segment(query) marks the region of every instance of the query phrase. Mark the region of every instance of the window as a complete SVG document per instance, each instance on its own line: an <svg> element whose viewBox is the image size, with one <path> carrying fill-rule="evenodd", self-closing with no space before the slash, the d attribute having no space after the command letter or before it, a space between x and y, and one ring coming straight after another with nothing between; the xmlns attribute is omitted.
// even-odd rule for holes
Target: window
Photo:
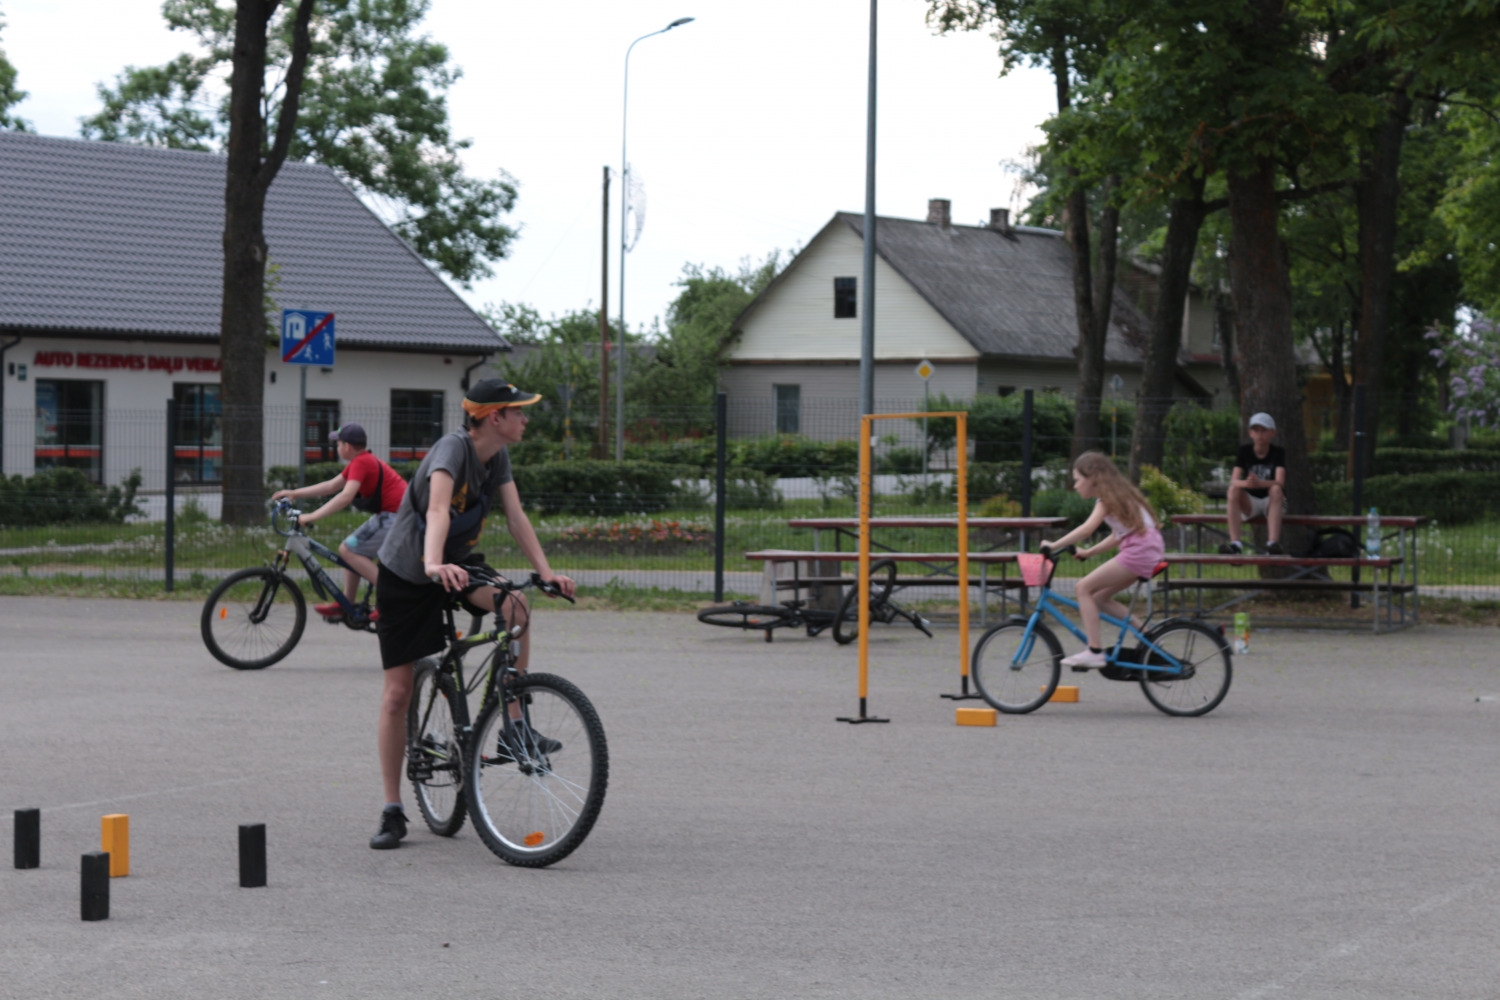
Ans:
<svg viewBox="0 0 1500 1000"><path fill-rule="evenodd" d="M329 439L331 433L340 428L340 401L307 399L305 405L304 442L306 462L332 462L338 459L335 445Z"/></svg>
<svg viewBox="0 0 1500 1000"><path fill-rule="evenodd" d="M222 434L221 421L222 409L220 385L175 383L173 387L177 413L174 425L173 474L177 482L204 483L222 481Z"/></svg>
<svg viewBox="0 0 1500 1000"><path fill-rule="evenodd" d="M774 385L776 432L783 434L795 434L800 432L800 385Z"/></svg>
<svg viewBox="0 0 1500 1000"><path fill-rule="evenodd" d="M853 277L834 277L834 319L855 318L857 313L856 304L857 280Z"/></svg>
<svg viewBox="0 0 1500 1000"><path fill-rule="evenodd" d="M35 466L37 470L65 467L81 469L94 483L102 483L103 381L38 379L36 383L36 431Z"/></svg>
<svg viewBox="0 0 1500 1000"><path fill-rule="evenodd" d="M427 450L443 432L444 394L440 391L412 390L391 390L391 428L389 461L416 461L424 457Z"/></svg>

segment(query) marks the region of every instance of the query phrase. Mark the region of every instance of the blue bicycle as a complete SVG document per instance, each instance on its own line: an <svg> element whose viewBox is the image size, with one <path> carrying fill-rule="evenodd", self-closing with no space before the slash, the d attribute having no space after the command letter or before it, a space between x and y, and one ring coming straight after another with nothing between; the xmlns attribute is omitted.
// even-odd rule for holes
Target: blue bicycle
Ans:
<svg viewBox="0 0 1500 1000"><path fill-rule="evenodd" d="M1119 637L1107 652L1108 664L1098 671L1106 679L1139 683L1148 701L1162 712L1174 716L1202 716L1217 707L1228 692L1233 675L1230 647L1218 631L1194 620L1173 617L1143 631L1126 620L1101 614L1101 623L1119 627ZM1040 555L1023 553L1025 583L1041 587L1030 617L1017 617L988 629L979 640L972 657L971 676L981 696L1001 713L1020 714L1032 712L1051 698L1059 683L1063 650L1055 633L1040 619L1047 613L1075 636L1086 641L1083 631L1062 615L1057 606L1078 610L1078 603L1049 589L1058 558L1075 550L1070 546ZM1129 607L1133 617L1139 587Z"/></svg>

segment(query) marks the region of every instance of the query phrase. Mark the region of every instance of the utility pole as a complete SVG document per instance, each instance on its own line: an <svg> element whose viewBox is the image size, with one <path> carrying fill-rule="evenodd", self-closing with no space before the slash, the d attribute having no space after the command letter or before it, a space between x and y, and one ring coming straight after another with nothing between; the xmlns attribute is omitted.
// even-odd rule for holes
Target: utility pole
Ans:
<svg viewBox="0 0 1500 1000"><path fill-rule="evenodd" d="M595 458L606 459L608 452L609 343L608 301L609 211L610 168L607 164L603 169L603 194L601 273L601 292L599 317L600 327L600 376L599 415Z"/></svg>
<svg viewBox="0 0 1500 1000"><path fill-rule="evenodd" d="M861 290L861 347L859 377L859 403L861 416L874 413L874 293L876 220L875 213L877 38L877 0L870 1L867 108L866 182L863 227L863 286Z"/></svg>

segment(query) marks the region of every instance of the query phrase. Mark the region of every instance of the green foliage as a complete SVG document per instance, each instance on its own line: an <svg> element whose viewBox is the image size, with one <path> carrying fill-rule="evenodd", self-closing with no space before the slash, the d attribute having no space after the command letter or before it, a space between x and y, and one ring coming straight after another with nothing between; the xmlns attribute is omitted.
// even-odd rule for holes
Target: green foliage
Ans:
<svg viewBox="0 0 1500 1000"><path fill-rule="evenodd" d="M903 474L920 474L923 470L923 450L915 447L897 447L876 456L874 461L876 473Z"/></svg>
<svg viewBox="0 0 1500 1000"><path fill-rule="evenodd" d="M1092 513L1094 502L1081 496L1069 489L1040 490L1033 498L1032 507L1032 515L1038 517L1063 517L1067 519L1066 527L1070 529L1079 525Z"/></svg>
<svg viewBox="0 0 1500 1000"><path fill-rule="evenodd" d="M121 523L130 517L143 515L135 497L143 479L137 468L119 485L106 488L91 483L83 471L73 468L60 467L41 471L30 477L0 477L0 526L17 527L81 523Z"/></svg>
<svg viewBox="0 0 1500 1000"><path fill-rule="evenodd" d="M796 477L858 474L858 442L847 440L830 442L818 441L799 435L776 435L768 437L732 440L729 444L729 461L733 466L757 469L769 475L783 477Z"/></svg>
<svg viewBox="0 0 1500 1000"><path fill-rule="evenodd" d="M1192 489L1179 485L1153 466L1142 466L1139 486L1155 513L1159 523L1165 524L1171 517L1181 514L1199 513L1203 510L1204 498Z"/></svg>
<svg viewBox="0 0 1500 1000"><path fill-rule="evenodd" d="M1166 438L1162 473L1175 482L1195 484L1205 481L1213 469L1232 462L1240 442L1239 420L1237 412L1231 409L1210 410L1188 402L1175 404L1164 421Z"/></svg>
<svg viewBox="0 0 1500 1000"><path fill-rule="evenodd" d="M968 413L968 432L974 443L974 458L976 462L1020 461L1021 457L1024 400L1020 392L1007 396L981 396L971 399L951 400L943 393L930 400L926 408L931 412L956 410ZM1072 402L1056 393L1034 394L1033 417L1033 461L1038 464L1050 458L1067 458L1070 452L1074 414ZM928 422L928 439L932 448L945 449L953 447L956 435L956 421L951 418L930 418ZM1129 441L1129 428L1121 430L1122 440Z"/></svg>
<svg viewBox="0 0 1500 1000"><path fill-rule="evenodd" d="M754 469L738 469L726 474L726 507L730 509L753 509L758 510L778 508L783 504L783 498L775 485L775 477Z"/></svg>
<svg viewBox="0 0 1500 1000"><path fill-rule="evenodd" d="M980 517L1021 517L1021 505L1019 501L1012 499L1006 494L1000 493L988 498L981 503L975 514Z"/></svg>
<svg viewBox="0 0 1500 1000"><path fill-rule="evenodd" d="M445 95L460 75L444 46L418 33L430 0L320 0L311 26L312 40L290 159L322 162L386 209L386 221L424 258L463 284L492 273L487 262L505 257L516 231L498 220L515 205L517 182L502 171L494 181L466 176L460 157L471 142L452 138ZM235 8L215 0L166 0L161 11L170 27L193 35L204 55L182 55L159 67L127 67L111 85L97 85L102 109L81 123L84 137L185 149L223 150L228 134L228 86L217 105L206 102L215 76L227 81L232 55ZM275 123L291 48L291 31L297 4L285 4L269 30L265 120Z"/></svg>
<svg viewBox="0 0 1500 1000"><path fill-rule="evenodd" d="M1490 472L1444 472L1409 475L1381 475L1364 479L1362 491L1362 507L1376 506L1386 516L1426 516L1446 525L1466 524L1500 512L1500 471ZM1352 507L1352 482L1320 483L1315 488L1319 512L1327 514L1348 514Z"/></svg>
<svg viewBox="0 0 1500 1000"><path fill-rule="evenodd" d="M701 502L701 496L695 492L687 493L674 482L686 470L654 463L581 460L514 467L516 486L526 505L545 513L573 512L578 513L611 514L634 512L646 513L663 510L686 501L694 505Z"/></svg>
<svg viewBox="0 0 1500 1000"><path fill-rule="evenodd" d="M17 85L17 71L5 56L4 50L0 48L0 131L30 131L31 126L29 122L11 113L9 109L22 101L28 96L27 92L20 90ZM4 28L4 21L0 18L0 29Z"/></svg>

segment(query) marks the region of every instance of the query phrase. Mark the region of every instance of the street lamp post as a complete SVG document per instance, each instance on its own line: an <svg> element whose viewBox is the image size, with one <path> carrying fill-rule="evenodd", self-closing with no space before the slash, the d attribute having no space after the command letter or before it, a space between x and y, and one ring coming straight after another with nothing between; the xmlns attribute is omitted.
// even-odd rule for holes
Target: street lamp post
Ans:
<svg viewBox="0 0 1500 1000"><path fill-rule="evenodd" d="M621 231L619 285L620 308L619 313L619 354L617 362L615 460L624 460L626 346L625 295L626 289L625 272L628 236L625 228L629 203L629 169L627 157L628 89L630 54L636 44L647 38L664 33L695 20L691 17L683 17L675 20L662 29L638 37L627 49L624 68L624 91L622 115Z"/></svg>

